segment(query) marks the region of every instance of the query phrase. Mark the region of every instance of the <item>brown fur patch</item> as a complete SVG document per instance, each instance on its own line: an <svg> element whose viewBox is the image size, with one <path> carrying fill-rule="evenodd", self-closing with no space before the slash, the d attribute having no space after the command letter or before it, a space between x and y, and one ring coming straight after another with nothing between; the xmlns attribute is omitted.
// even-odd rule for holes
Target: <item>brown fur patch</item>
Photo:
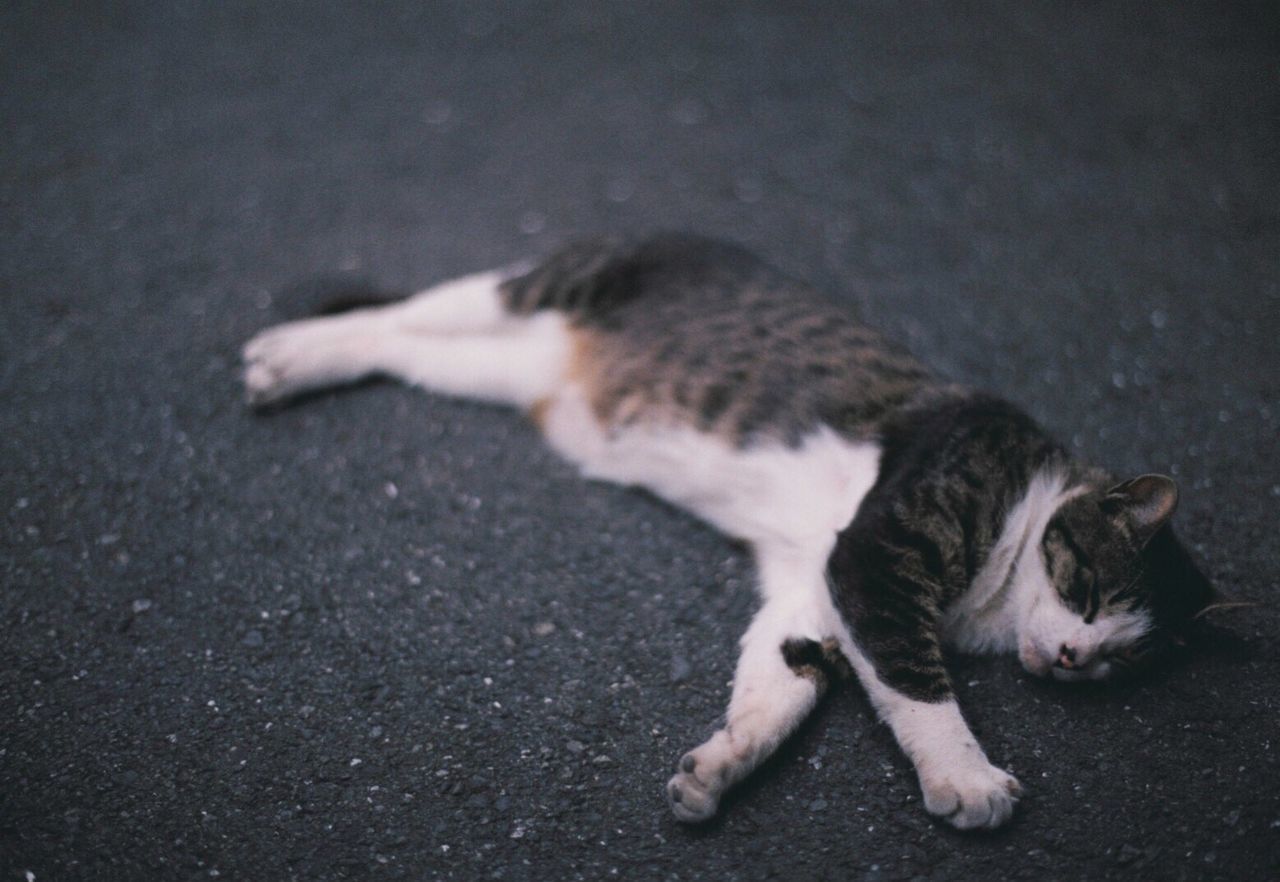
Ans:
<svg viewBox="0 0 1280 882"><path fill-rule="evenodd" d="M593 411L599 415L598 409L594 406L593 385L592 380L596 372L594 364L599 357L596 353L597 345L591 332L581 328L571 327L569 331L570 339L570 352L563 378L564 385L576 385L584 388L588 396L588 400L593 402ZM557 394L553 393L536 401L527 411L527 415L539 430L545 432L548 418L557 401Z"/></svg>
<svg viewBox="0 0 1280 882"><path fill-rule="evenodd" d="M545 423L548 411L553 403L553 399L549 397L544 397L536 401L528 410L528 415L531 421L537 426L539 430L545 430Z"/></svg>
<svg viewBox="0 0 1280 882"><path fill-rule="evenodd" d="M614 427L639 422L689 426L716 435L738 447L762 438L795 444L823 424L854 438L874 435L879 419L937 385L911 356L856 320L851 309L772 269L740 249L691 237L668 236L632 243L599 240L568 246L526 274L503 284L508 308L520 315L550 308L564 313L572 325L576 343L572 377L587 389L591 407L603 424Z"/></svg>

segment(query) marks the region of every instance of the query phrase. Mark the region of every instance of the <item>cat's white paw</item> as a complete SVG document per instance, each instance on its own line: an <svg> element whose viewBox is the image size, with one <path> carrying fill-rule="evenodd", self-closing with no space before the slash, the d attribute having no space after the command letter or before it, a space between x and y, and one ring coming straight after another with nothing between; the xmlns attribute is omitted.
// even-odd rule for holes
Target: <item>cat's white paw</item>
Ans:
<svg viewBox="0 0 1280 882"><path fill-rule="evenodd" d="M959 829L993 829L1003 825L1011 818L1022 789L1015 777L991 764L982 757L977 756L927 772L921 772L920 779L926 811L941 817Z"/></svg>
<svg viewBox="0 0 1280 882"><path fill-rule="evenodd" d="M687 754L680 760L679 771L669 781L666 788L667 797L673 813L681 822L692 823L706 821L716 814L724 787L722 777L707 757L699 758L698 753L705 752L706 744L702 747Z"/></svg>
<svg viewBox="0 0 1280 882"><path fill-rule="evenodd" d="M244 365L243 378L247 402L255 407L272 404L324 381L334 372L333 361L338 340L317 323L305 320L281 325L263 331L250 340L242 350Z"/></svg>

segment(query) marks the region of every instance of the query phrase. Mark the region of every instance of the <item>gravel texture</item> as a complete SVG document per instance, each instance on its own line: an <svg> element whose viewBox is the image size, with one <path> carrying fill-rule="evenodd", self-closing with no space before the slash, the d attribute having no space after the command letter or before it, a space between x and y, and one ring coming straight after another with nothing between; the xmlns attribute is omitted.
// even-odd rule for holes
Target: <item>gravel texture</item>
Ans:
<svg viewBox="0 0 1280 882"><path fill-rule="evenodd" d="M973 5L686 3L379 4L185 3L114 5L12 2L0 10L0 462L0 879L291 879L1260 879L1280 875L1280 771L1277 767L1280 374L1278 18L1275 5L1018 3ZM1166 470L1183 483L1182 530L1223 590L1263 606L1233 614L1214 648L1140 685L1084 691L1029 681L1011 659L956 660L962 702L992 758L1018 772L1029 791L1013 825L991 836L959 835L925 816L910 768L855 686L842 689L709 826L689 830L671 819L661 789L681 751L699 741L724 706L736 642L753 609L750 566L738 548L642 494L582 482L513 414L380 385L318 398L264 419L244 411L237 382L237 347L257 329L313 307L319 277L346 274L405 289L538 252L578 233L676 227L733 238L837 292L939 369L1023 403L1086 457L1122 471Z"/></svg>

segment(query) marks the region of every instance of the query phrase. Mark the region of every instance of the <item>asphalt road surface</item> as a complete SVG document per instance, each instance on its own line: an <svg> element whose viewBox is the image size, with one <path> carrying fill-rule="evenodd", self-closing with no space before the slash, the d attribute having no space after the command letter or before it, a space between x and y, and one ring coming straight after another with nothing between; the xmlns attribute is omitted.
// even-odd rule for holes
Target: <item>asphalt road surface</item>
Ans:
<svg viewBox="0 0 1280 882"><path fill-rule="evenodd" d="M961 5L689 3L374 4L190 3L119 5L14 2L0 10L0 456L0 880L129 879L1264 879L1280 875L1278 577L1280 25L1275 6L1018 2ZM1133 686L1081 690L1030 681L1010 658L955 660L961 701L992 759L1019 774L1028 792L1011 827L991 835L960 835L925 815L910 768L854 683L841 690L705 828L673 821L661 791L681 752L701 739L725 704L736 642L753 610L750 567L740 549L643 494L580 481L517 415L379 384L323 396L266 418L245 411L237 378L238 346L259 327L308 312L336 275L403 290L540 252L577 233L690 229L747 243L786 268L836 292L942 372L1018 400L1086 458L1123 472L1166 471L1182 482L1181 530L1224 592L1263 605L1223 617L1220 638L1176 668Z"/></svg>

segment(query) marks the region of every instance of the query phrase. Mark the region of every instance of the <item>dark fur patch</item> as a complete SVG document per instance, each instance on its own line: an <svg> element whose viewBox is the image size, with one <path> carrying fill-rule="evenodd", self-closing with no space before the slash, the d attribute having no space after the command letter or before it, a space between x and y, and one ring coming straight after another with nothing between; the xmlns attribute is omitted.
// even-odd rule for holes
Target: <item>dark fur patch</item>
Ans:
<svg viewBox="0 0 1280 882"><path fill-rule="evenodd" d="M851 667L835 639L827 638L820 643L811 639L793 638L782 643L781 650L785 662L797 675L812 680L820 692L825 692L831 682L848 678L852 673Z"/></svg>

